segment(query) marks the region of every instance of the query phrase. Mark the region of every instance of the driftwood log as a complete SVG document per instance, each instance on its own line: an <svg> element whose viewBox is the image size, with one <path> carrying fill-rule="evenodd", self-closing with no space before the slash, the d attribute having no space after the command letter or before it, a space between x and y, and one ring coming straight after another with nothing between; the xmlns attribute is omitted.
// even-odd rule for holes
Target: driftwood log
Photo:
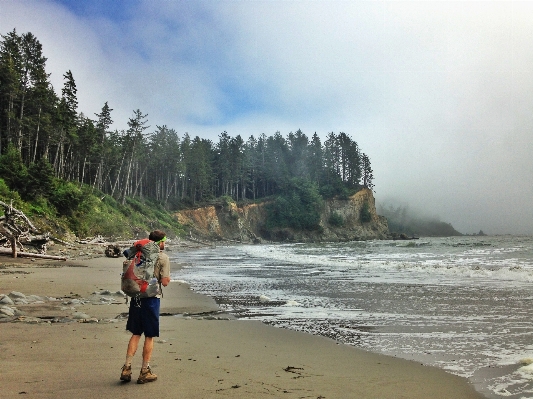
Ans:
<svg viewBox="0 0 533 399"><path fill-rule="evenodd" d="M30 254L34 256L41 255L38 257L47 257L50 259L55 259L46 255L47 244L50 239L49 233L41 234L25 214L21 211L15 208L10 204L0 201L0 206L3 207L4 215L0 217L0 245L6 245L11 247L10 251L13 258L17 258L17 252L20 248L20 255L25 256L30 253L24 252L24 244L34 247L40 254ZM3 250L1 253L6 253Z"/></svg>
<svg viewBox="0 0 533 399"><path fill-rule="evenodd" d="M17 257L18 257L41 258L55 260L61 260L66 261L67 259L66 257L60 256L47 255L43 254L26 252L17 252ZM6 248L0 248L0 255L4 254L8 255L12 254L11 250Z"/></svg>

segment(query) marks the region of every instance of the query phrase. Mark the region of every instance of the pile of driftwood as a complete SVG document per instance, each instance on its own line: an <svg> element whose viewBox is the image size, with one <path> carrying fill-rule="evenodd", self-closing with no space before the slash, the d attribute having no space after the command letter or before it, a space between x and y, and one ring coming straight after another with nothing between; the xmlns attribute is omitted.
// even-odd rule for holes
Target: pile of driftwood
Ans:
<svg viewBox="0 0 533 399"><path fill-rule="evenodd" d="M27 256L51 259L65 260L66 258L55 256L46 255L47 245L51 238L49 233L41 234L25 214L21 211L15 208L10 204L0 201L0 206L3 207L4 215L0 217L0 246L9 248L0 248L0 254L10 254L14 259L18 256ZM24 245L31 246L38 252L36 253L25 252Z"/></svg>

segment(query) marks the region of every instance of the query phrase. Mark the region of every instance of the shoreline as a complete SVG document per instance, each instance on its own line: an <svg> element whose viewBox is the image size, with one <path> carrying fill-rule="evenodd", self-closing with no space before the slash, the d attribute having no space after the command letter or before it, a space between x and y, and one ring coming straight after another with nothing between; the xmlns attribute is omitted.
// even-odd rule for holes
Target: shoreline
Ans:
<svg viewBox="0 0 533 399"><path fill-rule="evenodd" d="M118 380L130 334L125 329L127 306L122 297L114 294L120 289L121 258L106 258L102 257L56 261L37 259L0 257L0 295L18 291L28 298L32 295L57 298L10 306L22 314L0 319L4 337L0 343L0 359L5 366L0 381L4 397L55 398L62 394L75 398L88 398L115 395L137 398L152 395L173 393L188 398L273 398L430 398L483 398L467 380L438 369L410 361L378 354L338 343L330 339L299 332L272 327L257 321L237 320L221 311L213 299L190 290L187 284L174 281L165 289L161 304L161 334L156 340L151 366L159 378L155 383L141 386L134 383L124 384ZM133 362L134 374L140 367L141 355L139 350ZM170 267L174 273L180 266L174 263ZM174 252L187 249L171 246Z"/></svg>

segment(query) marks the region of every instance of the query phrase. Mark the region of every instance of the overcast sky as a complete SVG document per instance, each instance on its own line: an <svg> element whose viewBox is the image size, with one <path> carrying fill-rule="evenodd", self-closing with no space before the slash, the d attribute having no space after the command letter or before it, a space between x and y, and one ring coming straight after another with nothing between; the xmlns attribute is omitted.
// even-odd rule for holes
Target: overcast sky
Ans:
<svg viewBox="0 0 533 399"><path fill-rule="evenodd" d="M18 33L32 32L42 44L53 86L60 93L64 73L71 69L78 88L79 111L92 118L107 101L113 110L114 128L124 129L135 108L147 114L150 126L166 125L176 131L217 141L221 131L243 136L293 132L300 129L310 137L316 131L322 138L329 132L347 132L371 159L375 180L375 195L379 204L389 201L409 205L409 209L440 218L465 234L482 230L490 234L533 234L533 2L276 1L60 0L0 0L0 35L16 29Z"/></svg>

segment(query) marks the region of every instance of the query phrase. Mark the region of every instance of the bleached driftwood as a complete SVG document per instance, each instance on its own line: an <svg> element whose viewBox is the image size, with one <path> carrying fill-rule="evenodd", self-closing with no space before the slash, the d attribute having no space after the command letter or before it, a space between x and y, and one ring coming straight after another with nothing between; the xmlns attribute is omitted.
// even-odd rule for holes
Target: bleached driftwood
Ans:
<svg viewBox="0 0 533 399"><path fill-rule="evenodd" d="M67 259L66 257L50 255L34 253L24 252L17 252L17 256L22 257L39 258L55 260L61 260L66 261ZM5 248L0 248L0 254L10 255L13 252L9 249Z"/></svg>
<svg viewBox="0 0 533 399"><path fill-rule="evenodd" d="M107 241L107 239L106 239L100 235L97 235L97 236L90 238L92 237L89 237L83 240L78 240L77 243L82 244L105 244Z"/></svg>
<svg viewBox="0 0 533 399"><path fill-rule="evenodd" d="M10 243L11 249L12 258L17 258L17 247L19 247L22 252L24 248L22 242L24 242L35 247L41 252L46 252L46 245L49 239L49 235L47 234L36 236L36 235L41 233L38 230L23 212L15 208L10 204L0 201L0 206L4 207L4 215L0 219L0 241L5 236L5 241Z"/></svg>
<svg viewBox="0 0 533 399"><path fill-rule="evenodd" d="M50 236L50 239L55 242L59 243L68 247L75 247L75 245L66 241L60 239L56 237Z"/></svg>

